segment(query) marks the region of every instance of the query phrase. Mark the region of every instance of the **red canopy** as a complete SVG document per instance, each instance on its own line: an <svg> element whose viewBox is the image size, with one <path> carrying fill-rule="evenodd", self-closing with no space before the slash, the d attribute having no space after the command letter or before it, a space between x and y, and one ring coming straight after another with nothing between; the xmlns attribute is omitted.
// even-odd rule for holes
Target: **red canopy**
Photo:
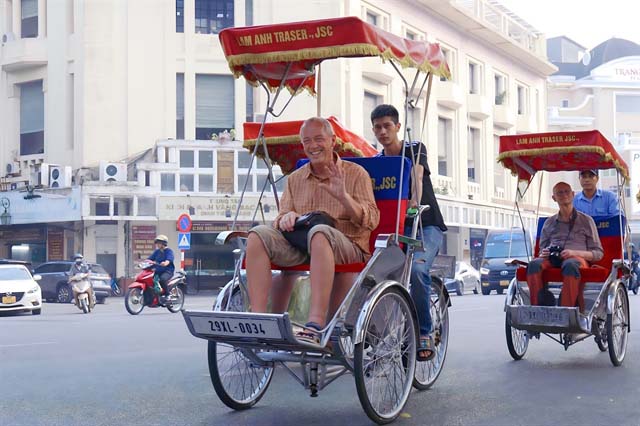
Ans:
<svg viewBox="0 0 640 426"><path fill-rule="evenodd" d="M283 173L287 174L294 170L296 163L299 159L306 158L300 139L299 134L303 121L287 121L289 122L266 123L263 132L268 147L270 159L281 167ZM364 139L343 127L334 116L327 119L331 124L336 135L336 152L342 157L368 157L378 154L376 150ZM245 139L243 146L251 151L256 144L261 123L243 123ZM258 156L264 158L263 148L259 145Z"/></svg>
<svg viewBox="0 0 640 426"><path fill-rule="evenodd" d="M231 28L223 30L219 36L227 61L236 78L243 74L250 83L264 82L271 90L279 87L286 68L291 64L285 84L291 90L298 89L304 78L308 77L302 87L314 92L315 80L315 65L326 59L349 57L378 56L386 60L394 60L404 67L411 67L440 76L450 77L450 73L445 57L438 44L406 39L385 31L354 17L339 18L259 26Z"/></svg>
<svg viewBox="0 0 640 426"><path fill-rule="evenodd" d="M626 180L630 179L627 165L609 141L597 130L589 131L541 133L500 136L500 150L498 161L520 179L529 180L538 171L544 170L552 172L559 171L576 171L588 169L607 169L616 168Z"/></svg>

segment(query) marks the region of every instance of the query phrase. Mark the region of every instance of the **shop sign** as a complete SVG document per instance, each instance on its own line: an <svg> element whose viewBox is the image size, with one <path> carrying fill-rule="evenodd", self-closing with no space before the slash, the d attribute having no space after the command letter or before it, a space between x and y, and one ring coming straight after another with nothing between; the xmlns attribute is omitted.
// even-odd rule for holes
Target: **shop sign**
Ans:
<svg viewBox="0 0 640 426"><path fill-rule="evenodd" d="M198 232L217 233L231 230L232 222L211 222L197 221L193 223L191 231L194 232ZM252 226L252 224L248 222L243 222L239 223L236 223L235 230L242 231L248 231Z"/></svg>
<svg viewBox="0 0 640 426"><path fill-rule="evenodd" d="M131 235L132 253L133 261L136 262L146 258L154 251L154 241L156 234L156 225L135 225L131 227Z"/></svg>
<svg viewBox="0 0 640 426"><path fill-rule="evenodd" d="M215 221L233 221L235 216L240 196L228 196L206 197L189 196L191 197L160 197L159 206L159 219L175 221L182 212L187 211L192 208L193 212L192 217L200 220ZM245 195L238 216L238 220L252 222L258 201L258 197L246 197ZM274 219L277 213L274 201L263 201L263 208L265 211L265 220L270 221ZM259 211L255 219L261 223L262 217Z"/></svg>
<svg viewBox="0 0 640 426"><path fill-rule="evenodd" d="M47 253L48 261L57 261L64 260L64 230L60 229L52 228L47 229Z"/></svg>
<svg viewBox="0 0 640 426"><path fill-rule="evenodd" d="M4 231L0 231L0 239L9 242L18 243L41 242L45 242L45 230L43 226L39 226L33 227L15 229L13 226L11 230Z"/></svg>

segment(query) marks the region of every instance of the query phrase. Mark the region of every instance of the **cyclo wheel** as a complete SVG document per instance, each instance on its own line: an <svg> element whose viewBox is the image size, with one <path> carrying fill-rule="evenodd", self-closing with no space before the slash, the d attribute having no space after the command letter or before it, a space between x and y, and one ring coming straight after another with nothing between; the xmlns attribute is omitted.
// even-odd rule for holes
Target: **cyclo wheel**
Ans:
<svg viewBox="0 0 640 426"><path fill-rule="evenodd" d="M449 327L448 302L445 297L442 282L438 277L432 276L431 295L430 307L434 333L435 348L436 354L434 358L428 361L417 362L413 385L417 390L424 390L428 389L435 383L441 372L444 365L448 347Z"/></svg>
<svg viewBox="0 0 640 426"><path fill-rule="evenodd" d="M416 356L417 327L413 311L404 294L394 286L385 289L369 309L364 324L365 335L363 341L354 346L354 371L356 387L360 403L369 418L379 424L386 424L396 419L408 400L415 371Z"/></svg>
<svg viewBox="0 0 640 426"><path fill-rule="evenodd" d="M615 291L613 313L607 315L606 324L608 349L611 361L614 366L620 366L624 359L626 352L628 332L629 316L629 308L624 285L618 285Z"/></svg>
<svg viewBox="0 0 640 426"><path fill-rule="evenodd" d="M517 329L511 326L511 314L507 310L505 317L505 330L507 345L510 354L514 360L519 360L523 358L528 348L529 342L529 335L526 331ZM511 299L510 304L523 305L524 303L521 296L517 290L514 295L508 295Z"/></svg>
<svg viewBox="0 0 640 426"><path fill-rule="evenodd" d="M246 348L241 348L225 343L208 341L208 364L211 381L217 395L224 404L235 410L242 410L250 408L262 398L270 383L273 376L274 367L259 365L248 357L254 350ZM228 310L233 311L246 311L241 290L236 286L233 290L229 289L232 298ZM223 306L228 305L224 300Z"/></svg>

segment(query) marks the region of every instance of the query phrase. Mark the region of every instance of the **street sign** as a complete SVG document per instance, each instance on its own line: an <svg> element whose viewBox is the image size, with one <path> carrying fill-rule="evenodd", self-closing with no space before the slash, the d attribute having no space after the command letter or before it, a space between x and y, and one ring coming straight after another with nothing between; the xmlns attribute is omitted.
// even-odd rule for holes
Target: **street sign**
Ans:
<svg viewBox="0 0 640 426"><path fill-rule="evenodd" d="M178 240L178 248L181 250L190 250L191 242L191 233L179 233Z"/></svg>
<svg viewBox="0 0 640 426"><path fill-rule="evenodd" d="M177 221L177 230L182 233L188 233L191 231L192 227L192 222L191 217L187 214L185 213L180 215Z"/></svg>

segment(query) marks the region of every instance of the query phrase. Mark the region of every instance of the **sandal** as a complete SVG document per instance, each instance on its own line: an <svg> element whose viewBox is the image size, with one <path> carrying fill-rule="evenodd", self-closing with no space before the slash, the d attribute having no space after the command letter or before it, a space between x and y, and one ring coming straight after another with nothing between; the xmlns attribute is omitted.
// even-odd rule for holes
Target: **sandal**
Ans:
<svg viewBox="0 0 640 426"><path fill-rule="evenodd" d="M431 360L435 357L436 351L435 353L434 343L433 339L431 335L427 335L425 336L420 336L419 341L418 339L417 353L416 357L417 361L427 361Z"/></svg>
<svg viewBox="0 0 640 426"><path fill-rule="evenodd" d="M320 345L320 331L323 329L320 325L314 322L307 322L302 330L296 333L296 339L302 342L316 345Z"/></svg>

